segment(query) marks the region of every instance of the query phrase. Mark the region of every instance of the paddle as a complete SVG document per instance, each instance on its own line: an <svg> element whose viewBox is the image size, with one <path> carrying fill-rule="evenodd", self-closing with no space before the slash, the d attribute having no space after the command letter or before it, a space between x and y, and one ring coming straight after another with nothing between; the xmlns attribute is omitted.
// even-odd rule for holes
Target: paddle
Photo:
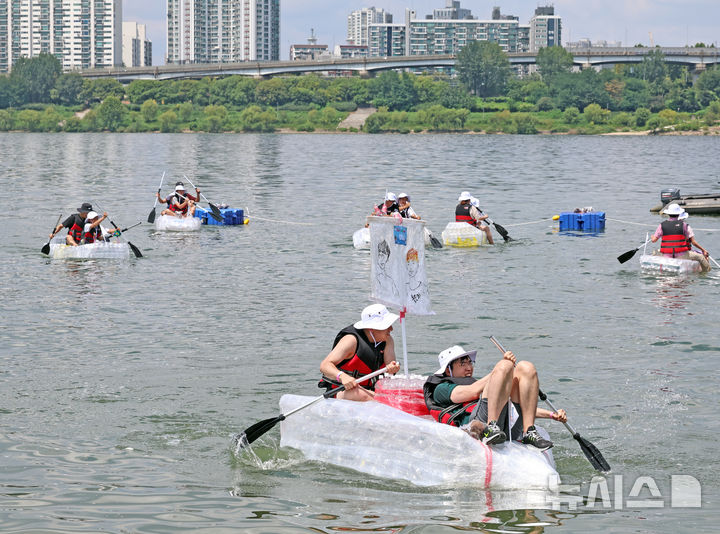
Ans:
<svg viewBox="0 0 720 534"><path fill-rule="evenodd" d="M217 217L222 217L219 209L213 204L209 201L205 195L200 192L200 196L207 202L211 209L214 214L214 218L219 222L222 220ZM197 189L197 188L190 180L186 175L182 176L190 183L193 188Z"/></svg>
<svg viewBox="0 0 720 534"><path fill-rule="evenodd" d="M720 268L720 264L718 264L718 263L715 259L710 256L708 256L711 261L718 267Z"/></svg>
<svg viewBox="0 0 720 534"><path fill-rule="evenodd" d="M218 222L222 223L224 220L223 216L218 211L217 215L214 211L210 210L212 211L208 212L211 217ZM180 197L186 200L189 200L184 196L176 192L175 194Z"/></svg>
<svg viewBox="0 0 720 534"><path fill-rule="evenodd" d="M494 226L496 230L501 236L506 243L513 240L509 235L506 229L502 226L492 221L488 216L485 220ZM483 211L476 207L482 215Z"/></svg>
<svg viewBox="0 0 720 534"><path fill-rule="evenodd" d="M575 440L579 443L581 449L591 464L596 470L606 472L611 470L609 465L600 452L593 444L581 436L571 427L569 423L565 422L564 425L570 432ZM547 404L554 413L558 411L542 391L538 390L539 398ZM505 348L491 335L490 339L502 353L506 352Z"/></svg>
<svg viewBox="0 0 720 534"><path fill-rule="evenodd" d="M165 174L165 170L163 172L160 183L155 200L153 207L148 216L147 221L147 222L152 224L154 222L156 214L155 209L157 205L158 197L160 193Z"/></svg>
<svg viewBox="0 0 720 534"><path fill-rule="evenodd" d="M632 258L636 253L639 249L646 245L650 240L648 238L643 244L634 249L628 251L624 253L617 257L617 259L621 264L626 262Z"/></svg>
<svg viewBox="0 0 720 534"><path fill-rule="evenodd" d="M143 257L141 251L133 244L128 240L128 244L130 247L136 258ZM108 219L115 229L120 231L121 233L129 229L121 230L111 219ZM99 210L102 209L98 203L93 201L93 204L97 206ZM132 226L137 226L136 224ZM101 210L104 211L106 210Z"/></svg>
<svg viewBox="0 0 720 534"><path fill-rule="evenodd" d="M49 241L43 245L41 249L41 253L48 255L50 250L50 240L53 238L51 237ZM51 236L55 231L55 230L59 224L62 216L62 214L59 216L55 226L53 228L51 232Z"/></svg>
<svg viewBox="0 0 720 534"><path fill-rule="evenodd" d="M286 413L273 418L263 420L256 423L246 429L240 434L238 434L233 438L240 448L244 448L272 429L276 424L282 421L289 416L321 400L329 398L345 390L345 386L340 386L330 390L309 402ZM369 374L355 379L358 384L381 374L387 370L387 366Z"/></svg>
<svg viewBox="0 0 720 534"><path fill-rule="evenodd" d="M428 232L431 244L434 248L439 249L443 247L442 243L434 236L430 230L428 230Z"/></svg>

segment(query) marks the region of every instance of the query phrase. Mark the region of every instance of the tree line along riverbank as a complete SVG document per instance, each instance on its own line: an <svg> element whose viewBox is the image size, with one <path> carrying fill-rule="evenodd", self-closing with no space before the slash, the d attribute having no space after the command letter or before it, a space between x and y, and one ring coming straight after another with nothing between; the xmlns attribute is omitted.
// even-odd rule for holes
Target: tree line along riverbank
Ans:
<svg viewBox="0 0 720 534"><path fill-rule="evenodd" d="M171 81L138 80L124 86L115 80L86 80L76 73L62 73L58 59L46 54L18 61L9 76L0 77L0 131L55 132L235 132L312 131L386 133L461 132L520 134L554 133L597 134L620 132L693 132L699 134L715 134L720 116L720 69L708 69L693 82L687 68L665 63L661 54L651 54L640 65L573 72L571 60L562 48L543 49L538 57L538 72L522 78L514 76L500 49L492 43L474 43L465 47L458 56L457 77L441 73L420 75L387 71L371 79L309 75L256 79L238 76ZM341 122L361 107L367 117L360 127L343 127ZM364 108L378 109L369 115Z"/></svg>

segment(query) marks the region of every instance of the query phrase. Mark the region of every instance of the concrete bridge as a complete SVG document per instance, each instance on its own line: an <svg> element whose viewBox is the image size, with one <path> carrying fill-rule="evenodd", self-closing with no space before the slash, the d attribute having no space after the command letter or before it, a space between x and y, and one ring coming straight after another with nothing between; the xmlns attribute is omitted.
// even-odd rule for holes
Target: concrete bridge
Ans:
<svg viewBox="0 0 720 534"><path fill-rule="evenodd" d="M371 75L378 71L397 69L426 69L455 66L457 55L415 55L407 56L312 60L304 61L252 62L172 65L148 67L89 69L80 72L81 76L91 79L112 78L125 83L135 80L159 80L240 75L258 77L270 77L275 75L320 72L358 72L362 75ZM568 49L573 55L573 63L583 68L620 63L640 63L651 51L662 50L666 62L685 65L696 71L704 70L707 66L720 64L720 48L665 47L661 48L632 47L612 48L596 48ZM507 54L511 65L528 65L536 63L538 53L520 52Z"/></svg>

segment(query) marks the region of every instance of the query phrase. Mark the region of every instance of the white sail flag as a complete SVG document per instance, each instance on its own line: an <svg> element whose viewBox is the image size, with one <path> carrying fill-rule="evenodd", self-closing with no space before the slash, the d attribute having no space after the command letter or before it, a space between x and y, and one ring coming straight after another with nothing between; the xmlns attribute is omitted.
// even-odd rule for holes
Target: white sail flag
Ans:
<svg viewBox="0 0 720 534"><path fill-rule="evenodd" d="M413 219L398 219L394 217L368 217L371 242L371 272L372 300L401 309L406 308L407 313L419 315L432 315L428 284L425 272L425 222Z"/></svg>

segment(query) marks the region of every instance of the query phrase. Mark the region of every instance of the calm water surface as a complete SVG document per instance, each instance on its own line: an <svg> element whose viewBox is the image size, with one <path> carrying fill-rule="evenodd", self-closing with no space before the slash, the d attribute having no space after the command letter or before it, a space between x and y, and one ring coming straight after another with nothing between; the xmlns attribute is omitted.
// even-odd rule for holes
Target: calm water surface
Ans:
<svg viewBox="0 0 720 534"><path fill-rule="evenodd" d="M274 533L354 531L412 532L489 531L641 532L714 531L720 522L720 468L717 464L720 270L683 279L641 275L636 258L620 266L615 257L641 244L660 219L648 211L666 186L700 194L718 189L717 138L291 135L68 135L0 134L0 189L5 193L0 260L0 529L4 532L173 532L184 531ZM230 436L258 420L277 415L279 397L286 392L317 395L318 366L338 329L354 321L369 300L369 252L353 249L351 236L387 189L406 192L437 236L452 217L459 191L470 190L516 241L480 250L429 250L426 264L436 316L407 319L411 372L426 374L436 368L436 354L453 343L478 349L481 371L500 357L486 337L493 334L520 357L536 362L543 389L614 467L608 480L613 506L551 508L531 496L469 488L421 488L303 459L297 451L279 449L277 429L258 442L253 455L234 456ZM187 174L211 200L249 209L251 223L245 227L205 228L194 234L157 233L146 223L126 234L146 257L128 261L52 261L39 253L54 221L89 200L123 227L147 218L162 171L174 181ZM549 424L562 483L580 485L585 496L594 473L569 433L558 423ZM607 212L607 230L597 235L560 234L551 216L587 205ZM670 508L669 484L673 473L694 476L702 486L702 508ZM658 483L660 508L626 505L633 482L642 475ZM692 217L698 241L720 259L720 217Z"/></svg>

